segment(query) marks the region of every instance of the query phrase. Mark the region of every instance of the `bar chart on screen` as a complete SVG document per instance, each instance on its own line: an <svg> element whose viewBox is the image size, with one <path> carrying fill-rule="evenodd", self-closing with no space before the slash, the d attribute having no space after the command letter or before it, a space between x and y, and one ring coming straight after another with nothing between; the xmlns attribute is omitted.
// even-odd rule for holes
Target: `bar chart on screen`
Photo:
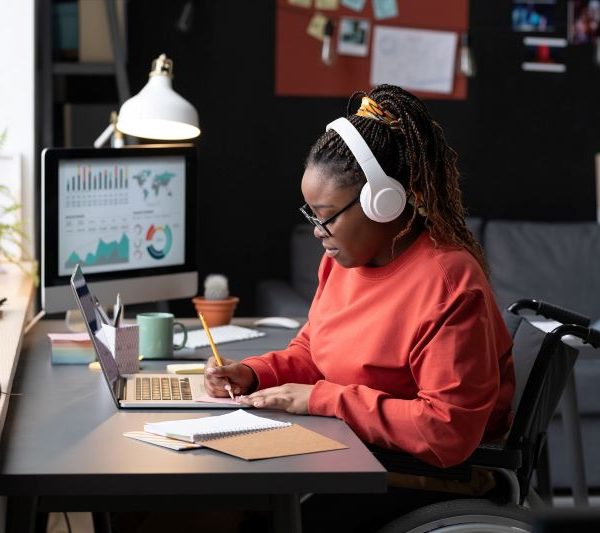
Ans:
<svg viewBox="0 0 600 533"><path fill-rule="evenodd" d="M183 161L179 158L162 158L155 161L150 158L139 161L116 164L100 159L72 160L61 166L59 173L59 200L64 216L59 221L62 238L59 244L59 270L62 275L67 275L77 263L85 266L88 273L102 272L109 267L113 270L137 269L161 265L182 264L184 257L184 245L185 221L182 206L185 190Z"/></svg>

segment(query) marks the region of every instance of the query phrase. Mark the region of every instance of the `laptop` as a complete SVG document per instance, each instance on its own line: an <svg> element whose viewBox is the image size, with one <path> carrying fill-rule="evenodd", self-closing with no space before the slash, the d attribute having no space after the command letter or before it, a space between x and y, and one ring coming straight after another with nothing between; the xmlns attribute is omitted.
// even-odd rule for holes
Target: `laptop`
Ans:
<svg viewBox="0 0 600 533"><path fill-rule="evenodd" d="M95 352L105 379L117 407L125 409L140 408L221 408L232 409L232 403L221 403L201 402L197 399L206 395L204 384L204 376L196 374L185 375L164 373L141 373L122 375L109 349L96 337L96 333L101 329L101 318L95 304L97 299L87 284L80 265L75 265L70 281L76 301L81 312Z"/></svg>

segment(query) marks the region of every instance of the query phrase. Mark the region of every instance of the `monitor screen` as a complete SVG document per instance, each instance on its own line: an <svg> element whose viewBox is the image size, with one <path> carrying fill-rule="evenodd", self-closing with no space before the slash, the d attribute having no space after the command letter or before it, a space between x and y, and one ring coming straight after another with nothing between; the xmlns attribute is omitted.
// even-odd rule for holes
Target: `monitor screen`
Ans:
<svg viewBox="0 0 600 533"><path fill-rule="evenodd" d="M100 299L103 294L108 300L118 293L129 303L136 303L194 296L197 290L197 279L193 240L195 232L195 152L193 148L180 146L109 149L46 149L42 156L43 191L42 262L42 300L46 312L62 311L74 307L69 294L68 281L75 265L79 264Z"/></svg>

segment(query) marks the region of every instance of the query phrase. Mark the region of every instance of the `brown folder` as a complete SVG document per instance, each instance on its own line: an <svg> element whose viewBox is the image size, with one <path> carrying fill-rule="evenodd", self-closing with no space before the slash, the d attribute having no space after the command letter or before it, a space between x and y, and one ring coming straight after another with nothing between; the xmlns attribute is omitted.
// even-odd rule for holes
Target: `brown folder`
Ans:
<svg viewBox="0 0 600 533"><path fill-rule="evenodd" d="M253 460L319 452L344 449L349 447L334 440L296 424L292 424L291 426L212 439L200 441L203 446L247 460Z"/></svg>

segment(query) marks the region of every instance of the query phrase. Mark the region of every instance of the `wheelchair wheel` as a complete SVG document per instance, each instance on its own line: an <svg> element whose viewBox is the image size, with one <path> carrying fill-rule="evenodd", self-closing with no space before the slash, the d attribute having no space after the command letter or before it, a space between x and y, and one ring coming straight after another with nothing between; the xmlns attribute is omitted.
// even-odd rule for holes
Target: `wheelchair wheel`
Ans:
<svg viewBox="0 0 600 533"><path fill-rule="evenodd" d="M532 531L530 511L514 504L497 504L488 500L476 499L458 499L432 504L413 511L387 524L377 533L425 533L429 532L444 533L523 533Z"/></svg>

